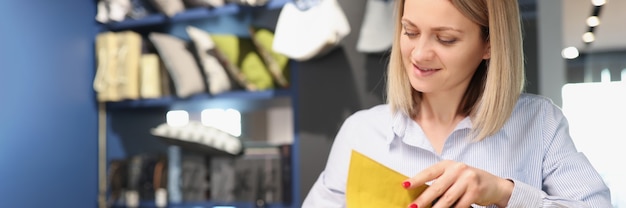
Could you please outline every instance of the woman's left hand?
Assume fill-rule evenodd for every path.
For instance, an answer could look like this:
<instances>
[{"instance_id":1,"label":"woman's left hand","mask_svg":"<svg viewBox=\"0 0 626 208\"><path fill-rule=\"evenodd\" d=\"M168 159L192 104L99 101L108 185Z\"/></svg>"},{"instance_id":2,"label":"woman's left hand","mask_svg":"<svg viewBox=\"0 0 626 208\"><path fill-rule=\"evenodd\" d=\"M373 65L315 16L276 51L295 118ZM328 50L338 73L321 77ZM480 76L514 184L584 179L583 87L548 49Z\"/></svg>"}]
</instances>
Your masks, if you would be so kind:
<instances>
[{"instance_id":1,"label":"woman's left hand","mask_svg":"<svg viewBox=\"0 0 626 208\"><path fill-rule=\"evenodd\" d=\"M466 208L474 204L485 206L494 204L500 207L506 207L514 186L512 181L493 175L483 170L478 169L459 162L447 160L438 163L424 170L413 177L408 179L402 184L405 188L409 189L417 187L431 181L430 187L425 190L414 202L418 207L426 207L431 204L433 208L446 208L451 207ZM416 207L414 204L408 207Z\"/></svg>"}]
</instances>

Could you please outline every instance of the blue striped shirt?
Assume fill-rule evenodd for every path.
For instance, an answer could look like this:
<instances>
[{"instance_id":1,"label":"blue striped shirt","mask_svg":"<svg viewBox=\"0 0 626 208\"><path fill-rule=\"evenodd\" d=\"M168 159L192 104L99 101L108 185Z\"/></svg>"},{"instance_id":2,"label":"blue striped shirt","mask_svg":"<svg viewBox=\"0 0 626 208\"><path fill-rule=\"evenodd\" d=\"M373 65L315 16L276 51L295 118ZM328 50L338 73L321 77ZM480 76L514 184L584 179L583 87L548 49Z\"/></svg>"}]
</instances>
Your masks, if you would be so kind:
<instances>
[{"instance_id":1,"label":"blue striped shirt","mask_svg":"<svg viewBox=\"0 0 626 208\"><path fill-rule=\"evenodd\" d=\"M408 176L414 176L422 170L442 160L454 160L484 170L501 177L511 179L514 183L514 189L507 207L598 207L605 208L612 207L609 190L598 173L583 154L578 152L569 134L568 123L561 110L548 99L537 95L522 94L519 99L509 119L499 132L479 142L472 142L468 138L472 124L468 117L461 121L446 140L441 154L436 153L419 125L404 113L391 114L389 105L385 104L357 112L345 120L334 141L326 166L304 200L303 207L345 207L345 192L351 151L355 150L396 171Z\"/></svg>"}]
</instances>

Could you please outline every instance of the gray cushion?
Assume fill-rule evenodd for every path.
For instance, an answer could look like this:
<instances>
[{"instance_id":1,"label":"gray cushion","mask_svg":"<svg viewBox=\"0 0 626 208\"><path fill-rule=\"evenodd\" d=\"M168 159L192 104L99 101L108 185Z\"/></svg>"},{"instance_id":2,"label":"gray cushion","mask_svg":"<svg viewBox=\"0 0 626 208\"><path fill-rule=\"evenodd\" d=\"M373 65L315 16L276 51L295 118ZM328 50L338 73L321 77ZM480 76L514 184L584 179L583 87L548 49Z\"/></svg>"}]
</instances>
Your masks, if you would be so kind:
<instances>
[{"instance_id":1,"label":"gray cushion","mask_svg":"<svg viewBox=\"0 0 626 208\"><path fill-rule=\"evenodd\" d=\"M186 42L179 38L168 34L153 32L149 34L149 39L154 45L173 81L176 94L178 97L185 98L195 94L204 92L204 84L200 70L195 59L191 53L186 47Z\"/></svg>"}]
</instances>

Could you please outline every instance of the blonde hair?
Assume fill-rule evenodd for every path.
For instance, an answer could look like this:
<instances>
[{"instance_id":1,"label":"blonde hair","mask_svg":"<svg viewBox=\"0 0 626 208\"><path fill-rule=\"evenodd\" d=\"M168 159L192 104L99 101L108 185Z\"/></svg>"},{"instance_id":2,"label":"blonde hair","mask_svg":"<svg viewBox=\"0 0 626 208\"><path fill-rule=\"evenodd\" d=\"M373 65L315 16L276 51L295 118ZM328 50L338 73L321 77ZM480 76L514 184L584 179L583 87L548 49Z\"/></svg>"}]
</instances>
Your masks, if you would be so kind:
<instances>
[{"instance_id":1,"label":"blonde hair","mask_svg":"<svg viewBox=\"0 0 626 208\"><path fill-rule=\"evenodd\" d=\"M468 87L457 112L459 114L470 116L473 125L472 130L472 135L477 142L498 132L503 126L512 112L523 89L524 83L524 65L521 24L517 0L450 0L453 5L465 16L480 26L483 33L483 38L490 43L490 60L484 60L478 67ZM394 113L401 112L413 117L419 112L419 102L421 102L421 94L412 88L403 65L399 38L402 34L401 19L403 15L405 0L397 0L395 23L395 37L393 41L388 68L387 85L387 102L391 107Z\"/></svg>"}]
</instances>

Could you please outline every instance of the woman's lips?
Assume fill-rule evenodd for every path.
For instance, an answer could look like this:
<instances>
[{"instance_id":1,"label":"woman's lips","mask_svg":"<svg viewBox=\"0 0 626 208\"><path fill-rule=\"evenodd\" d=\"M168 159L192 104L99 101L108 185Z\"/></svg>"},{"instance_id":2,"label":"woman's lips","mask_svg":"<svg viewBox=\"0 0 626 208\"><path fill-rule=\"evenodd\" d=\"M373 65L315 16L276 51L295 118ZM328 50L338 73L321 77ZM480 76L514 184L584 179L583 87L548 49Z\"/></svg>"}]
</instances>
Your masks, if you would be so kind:
<instances>
[{"instance_id":1,"label":"woman's lips","mask_svg":"<svg viewBox=\"0 0 626 208\"><path fill-rule=\"evenodd\" d=\"M418 76L425 77L425 76L429 76L439 71L441 69L439 68L422 67L415 65L413 65L414 69L414 73Z\"/></svg>"}]
</instances>

